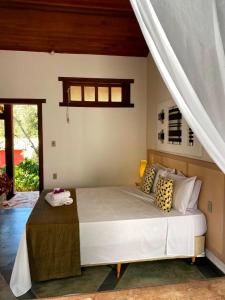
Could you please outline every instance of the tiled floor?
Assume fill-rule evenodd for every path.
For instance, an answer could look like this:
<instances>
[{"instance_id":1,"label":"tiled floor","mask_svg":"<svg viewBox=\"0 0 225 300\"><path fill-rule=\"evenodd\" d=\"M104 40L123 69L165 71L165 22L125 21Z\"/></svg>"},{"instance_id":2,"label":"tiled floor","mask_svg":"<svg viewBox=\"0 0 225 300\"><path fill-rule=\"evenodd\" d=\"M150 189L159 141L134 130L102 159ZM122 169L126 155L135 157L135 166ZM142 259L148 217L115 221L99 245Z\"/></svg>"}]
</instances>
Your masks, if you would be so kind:
<instances>
[{"instance_id":1,"label":"tiled floor","mask_svg":"<svg viewBox=\"0 0 225 300\"><path fill-rule=\"evenodd\" d=\"M191 265L189 260L182 259L178 260L158 261L128 264L123 265L121 280L116 280L115 266L103 266L83 268L82 276L78 277L70 278L39 283L33 283L32 290L19 299L28 299L40 297L44 297L73 294L76 293L101 291L117 289L122 289L166 284L184 282L191 280L212 278L224 275L205 258L197 260L196 265ZM13 265L20 237L32 208L17 208L8 210L0 210L0 296L0 300L8 300L15 299L8 286Z\"/></svg>"},{"instance_id":2,"label":"tiled floor","mask_svg":"<svg viewBox=\"0 0 225 300\"><path fill-rule=\"evenodd\" d=\"M151 287L136 288L120 290L114 290L101 292L89 293L68 296L64 296L51 298L53 300L213 300L225 300L225 277L220 277L206 280L201 280L171 285L149 286ZM49 300L49 298L42 298L42 300Z\"/></svg>"}]
</instances>

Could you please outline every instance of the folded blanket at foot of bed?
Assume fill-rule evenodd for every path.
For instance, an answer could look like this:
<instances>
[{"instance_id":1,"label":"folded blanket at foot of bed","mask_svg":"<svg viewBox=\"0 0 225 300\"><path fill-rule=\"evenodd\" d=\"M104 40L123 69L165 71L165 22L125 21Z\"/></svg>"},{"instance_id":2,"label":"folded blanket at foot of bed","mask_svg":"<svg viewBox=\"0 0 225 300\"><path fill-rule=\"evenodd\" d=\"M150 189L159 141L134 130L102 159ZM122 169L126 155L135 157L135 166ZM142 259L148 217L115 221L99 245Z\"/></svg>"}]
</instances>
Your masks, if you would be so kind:
<instances>
[{"instance_id":1,"label":"folded blanket at foot of bed","mask_svg":"<svg viewBox=\"0 0 225 300\"><path fill-rule=\"evenodd\" d=\"M45 196L49 191L43 191L34 208L30 216L26 225L27 244L28 248L29 262L32 280L37 281L42 281L57 278L61 278L78 275L81 273L80 264L80 248L79 227L79 223L77 211L76 194L75 189L70 189L71 196L74 200L72 204L67 206L51 207L45 200Z\"/></svg>"}]
</instances>

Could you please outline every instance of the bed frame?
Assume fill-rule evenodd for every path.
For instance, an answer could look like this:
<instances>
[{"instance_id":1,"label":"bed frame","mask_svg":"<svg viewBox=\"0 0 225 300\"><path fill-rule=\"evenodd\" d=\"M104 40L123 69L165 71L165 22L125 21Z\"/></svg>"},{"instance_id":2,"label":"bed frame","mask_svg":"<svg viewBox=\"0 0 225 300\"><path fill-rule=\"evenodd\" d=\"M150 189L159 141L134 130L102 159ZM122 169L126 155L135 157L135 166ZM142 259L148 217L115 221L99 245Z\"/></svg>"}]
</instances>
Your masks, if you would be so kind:
<instances>
[{"instance_id":1,"label":"bed frame","mask_svg":"<svg viewBox=\"0 0 225 300\"><path fill-rule=\"evenodd\" d=\"M225 200L225 174L219 169L215 163L194 158L182 156L150 149L147 151L147 158L150 163L159 163L168 167L177 169L187 176L196 176L203 182L199 198L199 209L203 212L206 217L207 222L206 247L206 252L213 255L224 263L225 261ZM210 203L212 210L208 209Z\"/></svg>"},{"instance_id":2,"label":"bed frame","mask_svg":"<svg viewBox=\"0 0 225 300\"><path fill-rule=\"evenodd\" d=\"M195 239L195 243L194 247L195 251L195 255L193 257L183 256L169 257L167 256L160 258L160 260L169 259L188 258L191 258L191 263L194 264L196 260L196 257L204 257L205 255L205 237L204 235L202 236L196 236ZM146 261L152 261L159 260L158 258L154 258L152 259L148 259L139 261L125 262L121 262L117 263L117 279L119 279L120 278L122 263L128 263Z\"/></svg>"},{"instance_id":3,"label":"bed frame","mask_svg":"<svg viewBox=\"0 0 225 300\"><path fill-rule=\"evenodd\" d=\"M159 163L165 166L170 168L174 168L180 171L185 175L189 176L193 176L197 175L202 181L202 182L206 183L213 178L213 186L217 187L219 185L219 190L223 191L222 197L225 196L224 193L225 188L224 183L224 175L218 168L214 163L204 161L192 158L188 158L183 156L170 154L155 150L149 149L147 155L148 153L148 160L151 164L155 163ZM196 257L205 257L205 245L207 241L207 248L213 249L213 252L217 254L218 257L221 257L221 253L214 249L218 242L218 231L214 233L214 237L211 237L212 232L211 229L212 223L209 221L207 225L209 234L205 236L199 236L195 237L195 256L191 257L168 257L166 256L159 260L166 259L187 258L191 258L191 263L194 264L196 260ZM209 215L207 208L207 204L205 196L207 193L209 199L218 198L222 198L218 190L213 190L209 187L203 184L201 190L199 198L199 207L206 216L207 220L212 219L212 215ZM132 263L130 262L118 262L117 265L117 278L121 277L120 276L122 263ZM150 261L157 260L157 258L145 260ZM217 195L211 194L213 193Z\"/></svg>"}]
</instances>

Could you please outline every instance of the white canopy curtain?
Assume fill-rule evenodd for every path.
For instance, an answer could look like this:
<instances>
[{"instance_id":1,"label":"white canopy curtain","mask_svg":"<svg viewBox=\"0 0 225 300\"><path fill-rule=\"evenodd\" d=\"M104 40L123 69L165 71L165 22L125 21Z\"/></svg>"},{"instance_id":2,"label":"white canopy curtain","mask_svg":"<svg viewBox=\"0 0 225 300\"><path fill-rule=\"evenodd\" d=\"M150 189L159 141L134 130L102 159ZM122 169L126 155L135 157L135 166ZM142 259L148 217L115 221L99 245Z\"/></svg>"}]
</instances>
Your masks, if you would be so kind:
<instances>
[{"instance_id":1,"label":"white canopy curtain","mask_svg":"<svg viewBox=\"0 0 225 300\"><path fill-rule=\"evenodd\" d=\"M224 54L225 44L225 0L130 0L136 16L146 41L157 66L174 100L178 106L186 120L200 141L211 157L225 174L225 58Z\"/></svg>"}]
</instances>

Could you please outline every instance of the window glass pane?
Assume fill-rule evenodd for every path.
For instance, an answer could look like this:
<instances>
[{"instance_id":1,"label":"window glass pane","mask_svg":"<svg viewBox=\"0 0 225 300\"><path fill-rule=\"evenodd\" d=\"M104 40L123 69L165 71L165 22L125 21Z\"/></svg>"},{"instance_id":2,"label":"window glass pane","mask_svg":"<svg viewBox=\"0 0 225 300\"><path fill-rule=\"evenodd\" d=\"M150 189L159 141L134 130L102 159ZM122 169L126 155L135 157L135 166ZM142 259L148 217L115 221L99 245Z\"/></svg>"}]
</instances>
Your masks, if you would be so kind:
<instances>
[{"instance_id":1,"label":"window glass pane","mask_svg":"<svg viewBox=\"0 0 225 300\"><path fill-rule=\"evenodd\" d=\"M107 87L98 87L98 101L101 102L108 102L109 100L109 88Z\"/></svg>"},{"instance_id":2,"label":"window glass pane","mask_svg":"<svg viewBox=\"0 0 225 300\"><path fill-rule=\"evenodd\" d=\"M95 101L95 87L91 87L85 86L84 89L84 97L85 101Z\"/></svg>"},{"instance_id":3,"label":"window glass pane","mask_svg":"<svg viewBox=\"0 0 225 300\"><path fill-rule=\"evenodd\" d=\"M122 100L122 88L120 87L112 87L111 90L111 101L114 102L121 102Z\"/></svg>"},{"instance_id":4,"label":"window glass pane","mask_svg":"<svg viewBox=\"0 0 225 300\"><path fill-rule=\"evenodd\" d=\"M71 86L70 89L70 100L73 101L81 101L82 99L81 86Z\"/></svg>"}]
</instances>

